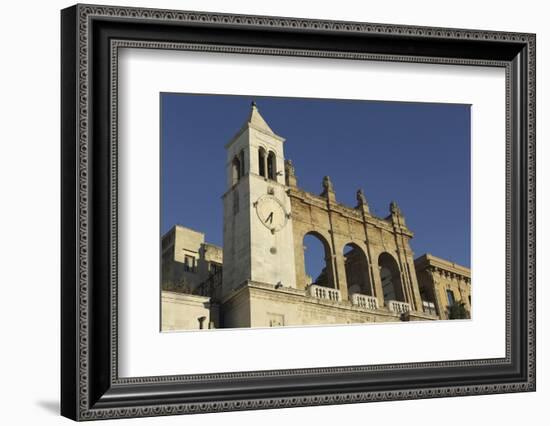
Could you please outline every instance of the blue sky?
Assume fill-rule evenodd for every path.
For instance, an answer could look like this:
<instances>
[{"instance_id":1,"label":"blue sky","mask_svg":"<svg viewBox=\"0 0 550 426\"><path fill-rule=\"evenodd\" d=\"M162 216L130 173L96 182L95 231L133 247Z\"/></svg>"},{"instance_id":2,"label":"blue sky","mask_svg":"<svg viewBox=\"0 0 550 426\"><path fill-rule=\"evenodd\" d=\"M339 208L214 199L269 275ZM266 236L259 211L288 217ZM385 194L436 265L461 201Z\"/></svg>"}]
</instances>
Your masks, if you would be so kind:
<instances>
[{"instance_id":1,"label":"blue sky","mask_svg":"<svg viewBox=\"0 0 550 426\"><path fill-rule=\"evenodd\" d=\"M372 213L383 218L388 215L390 201L395 200L405 216L407 225L415 234L411 244L416 257L427 252L469 267L470 261L470 105L337 100L261 97L175 94L162 93L161 98L161 151L162 155L161 232L165 232L177 223L204 232L209 243L223 245L223 209L221 197L226 188L224 145L241 127L248 115L251 101L255 100L261 114L275 132L285 138L285 157L294 163L299 186L309 192L320 193L323 175L330 175L335 188L337 201L355 207L357 188L363 188ZM308 245L308 271L319 269L320 248Z\"/></svg>"}]
</instances>

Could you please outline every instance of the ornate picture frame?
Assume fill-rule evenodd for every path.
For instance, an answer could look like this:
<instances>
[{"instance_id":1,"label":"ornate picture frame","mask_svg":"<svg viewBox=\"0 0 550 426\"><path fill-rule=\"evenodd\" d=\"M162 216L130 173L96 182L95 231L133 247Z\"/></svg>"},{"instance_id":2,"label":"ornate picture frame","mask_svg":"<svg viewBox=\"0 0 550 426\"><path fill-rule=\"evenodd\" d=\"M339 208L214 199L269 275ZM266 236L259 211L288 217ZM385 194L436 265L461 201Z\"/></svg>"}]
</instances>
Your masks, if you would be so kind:
<instances>
[{"instance_id":1,"label":"ornate picture frame","mask_svg":"<svg viewBox=\"0 0 550 426\"><path fill-rule=\"evenodd\" d=\"M378 401L535 391L535 34L300 19L86 5L76 5L61 11L62 99L62 179L61 386L61 414L75 420L134 417ZM117 126L118 50L123 47L323 58L500 67L506 71L506 207L506 261L506 337L504 357L447 361L345 366L145 377L119 377L117 294L118 224Z\"/></svg>"}]
</instances>

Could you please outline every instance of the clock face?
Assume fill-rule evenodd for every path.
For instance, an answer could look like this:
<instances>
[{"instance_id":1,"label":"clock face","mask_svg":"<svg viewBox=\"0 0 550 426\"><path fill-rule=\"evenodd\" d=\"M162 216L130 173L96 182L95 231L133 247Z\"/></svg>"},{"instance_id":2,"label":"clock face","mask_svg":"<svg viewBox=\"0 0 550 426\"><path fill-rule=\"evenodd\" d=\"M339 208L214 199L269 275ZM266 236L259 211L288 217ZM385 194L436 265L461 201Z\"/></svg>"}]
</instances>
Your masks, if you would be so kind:
<instances>
[{"instance_id":1,"label":"clock face","mask_svg":"<svg viewBox=\"0 0 550 426\"><path fill-rule=\"evenodd\" d=\"M256 209L258 217L262 224L272 231L273 233L281 230L286 225L288 218L287 213L282 202L273 196L269 195L264 195L259 198L256 203Z\"/></svg>"}]
</instances>

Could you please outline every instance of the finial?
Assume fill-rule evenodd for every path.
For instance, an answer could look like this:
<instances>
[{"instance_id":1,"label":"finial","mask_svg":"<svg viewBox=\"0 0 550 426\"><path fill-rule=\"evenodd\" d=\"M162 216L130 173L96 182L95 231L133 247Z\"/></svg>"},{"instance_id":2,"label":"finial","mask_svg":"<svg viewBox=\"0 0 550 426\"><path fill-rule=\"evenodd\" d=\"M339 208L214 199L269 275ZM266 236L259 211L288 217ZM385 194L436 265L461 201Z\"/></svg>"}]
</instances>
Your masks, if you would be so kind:
<instances>
[{"instance_id":1,"label":"finial","mask_svg":"<svg viewBox=\"0 0 550 426\"><path fill-rule=\"evenodd\" d=\"M297 186L297 182L295 173L295 169L293 163L290 159L286 159L284 164L285 166L285 184L288 186L296 187Z\"/></svg>"},{"instance_id":2,"label":"finial","mask_svg":"<svg viewBox=\"0 0 550 426\"><path fill-rule=\"evenodd\" d=\"M253 100L251 103L251 107L253 108L257 108L257 105L255 101Z\"/></svg>"},{"instance_id":3,"label":"finial","mask_svg":"<svg viewBox=\"0 0 550 426\"><path fill-rule=\"evenodd\" d=\"M324 175L322 184L325 191L333 191L333 186L329 176L325 176Z\"/></svg>"},{"instance_id":4,"label":"finial","mask_svg":"<svg viewBox=\"0 0 550 426\"><path fill-rule=\"evenodd\" d=\"M396 202L394 201L393 200L390 204L390 212L393 213L397 214L401 214L401 212Z\"/></svg>"},{"instance_id":5,"label":"finial","mask_svg":"<svg viewBox=\"0 0 550 426\"><path fill-rule=\"evenodd\" d=\"M358 189L356 194L356 198L359 205L363 205L367 204L366 198L364 194L362 189Z\"/></svg>"},{"instance_id":6,"label":"finial","mask_svg":"<svg viewBox=\"0 0 550 426\"><path fill-rule=\"evenodd\" d=\"M361 209L362 211L370 214L370 211L366 198L362 189L358 189L356 193L357 206L355 207Z\"/></svg>"}]
</instances>

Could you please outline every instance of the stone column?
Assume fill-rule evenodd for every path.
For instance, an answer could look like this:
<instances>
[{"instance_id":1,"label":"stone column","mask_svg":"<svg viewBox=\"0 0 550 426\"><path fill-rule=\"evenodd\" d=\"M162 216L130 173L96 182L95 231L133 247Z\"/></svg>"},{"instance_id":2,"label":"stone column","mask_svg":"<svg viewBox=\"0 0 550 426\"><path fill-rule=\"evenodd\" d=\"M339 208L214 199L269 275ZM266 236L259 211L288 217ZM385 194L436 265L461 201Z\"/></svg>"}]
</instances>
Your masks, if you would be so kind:
<instances>
[{"instance_id":1,"label":"stone column","mask_svg":"<svg viewBox=\"0 0 550 426\"><path fill-rule=\"evenodd\" d=\"M413 307L415 306L417 311L423 311L422 298L421 298L419 286L413 259L412 256L406 256L406 261L407 273L410 283L412 295L414 302Z\"/></svg>"},{"instance_id":2,"label":"stone column","mask_svg":"<svg viewBox=\"0 0 550 426\"><path fill-rule=\"evenodd\" d=\"M362 189L356 191L357 204L356 209L361 210L365 240L365 245L366 249L365 254L368 265L366 273L368 274L370 286L371 295L377 297L380 306L383 306L383 296L381 288L381 284L379 271L377 263L377 259L373 258L370 243L367 219L370 215L369 207L365 196ZM378 279L378 287L377 284L377 277Z\"/></svg>"},{"instance_id":3,"label":"stone column","mask_svg":"<svg viewBox=\"0 0 550 426\"><path fill-rule=\"evenodd\" d=\"M443 319L448 319L448 313L447 308L448 304L447 300L446 287L444 273L436 268L435 276L437 281L437 296L439 301L440 311L440 317Z\"/></svg>"},{"instance_id":4,"label":"stone column","mask_svg":"<svg viewBox=\"0 0 550 426\"><path fill-rule=\"evenodd\" d=\"M306 287L306 272L305 265L304 242L304 238L305 232L302 228L301 223L297 221L293 221L293 230L294 234L293 236L294 244L296 283L297 288L304 290ZM315 277L311 277L314 279Z\"/></svg>"},{"instance_id":5,"label":"stone column","mask_svg":"<svg viewBox=\"0 0 550 426\"><path fill-rule=\"evenodd\" d=\"M339 290L340 290L342 299L347 301L347 287L345 283L345 267L343 261L336 251L337 245L334 233L334 229L332 221L332 205L336 203L335 192L329 176L324 176L322 184L323 190L321 196L326 198L327 213L328 217L330 238L330 249L332 260L333 277L334 287ZM343 271L343 287L340 283L342 276Z\"/></svg>"},{"instance_id":6,"label":"stone column","mask_svg":"<svg viewBox=\"0 0 550 426\"><path fill-rule=\"evenodd\" d=\"M372 265L373 275L372 273L373 280L373 284L376 298L380 307L384 307L385 303L382 285L380 270L381 269L376 260L376 263ZM377 254L376 259L378 259L379 254Z\"/></svg>"},{"instance_id":7,"label":"stone column","mask_svg":"<svg viewBox=\"0 0 550 426\"><path fill-rule=\"evenodd\" d=\"M429 275L432 282L432 288L435 307L440 319L446 319L445 306L441 306L440 293L440 285L438 279L438 274L435 268L430 267L427 271Z\"/></svg>"},{"instance_id":8,"label":"stone column","mask_svg":"<svg viewBox=\"0 0 550 426\"><path fill-rule=\"evenodd\" d=\"M333 255L334 262L335 266L335 272L337 287L340 292L342 300L348 300L348 289L345 268L345 261L342 250L337 250ZM338 243L335 248L340 246Z\"/></svg>"},{"instance_id":9,"label":"stone column","mask_svg":"<svg viewBox=\"0 0 550 426\"><path fill-rule=\"evenodd\" d=\"M460 275L457 275L457 283L461 298L461 302L463 302L465 306L465 307L470 313L471 315L471 308L470 301L468 297L469 296L469 292L467 286L468 286L467 282L467 278Z\"/></svg>"}]
</instances>

